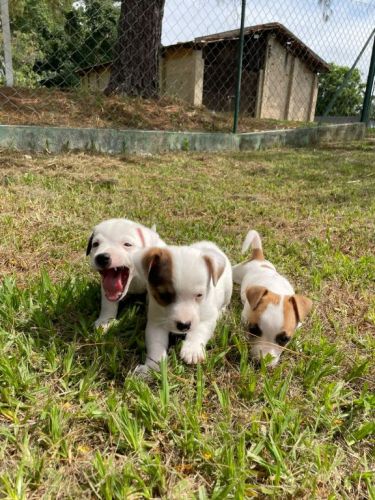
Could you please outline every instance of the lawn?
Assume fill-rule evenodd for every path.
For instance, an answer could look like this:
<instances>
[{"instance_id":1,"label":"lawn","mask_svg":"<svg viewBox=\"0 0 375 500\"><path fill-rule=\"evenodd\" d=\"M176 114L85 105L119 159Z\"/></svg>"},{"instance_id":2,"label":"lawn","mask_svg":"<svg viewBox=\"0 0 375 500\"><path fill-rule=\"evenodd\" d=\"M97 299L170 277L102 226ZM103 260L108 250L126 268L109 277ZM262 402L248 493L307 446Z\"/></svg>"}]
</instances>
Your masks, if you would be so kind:
<instances>
[{"instance_id":1,"label":"lawn","mask_svg":"<svg viewBox=\"0 0 375 500\"><path fill-rule=\"evenodd\" d=\"M375 498L374 473L375 222L375 140L370 138L358 143L325 146L321 149L287 149L231 154L182 153L157 156L52 155L0 152L0 260L2 279L0 290L0 498L118 498L218 499L272 496L276 498ZM184 244L205 238L217 242L234 262L239 262L242 239L250 226L261 232L266 256L305 294L314 299L314 310L285 353L277 369L255 368L249 360L247 336L240 324L239 290L235 288L231 309L219 325L209 346L207 363L193 368L179 361L178 350L172 350L161 374L148 384L128 375L144 355L145 306L140 296L126 303L118 322L105 334L93 331L93 323L98 314L100 293L97 275L90 270L84 252L92 227L101 219L124 216L148 224L156 223L161 236L169 242Z\"/></svg>"}]
</instances>

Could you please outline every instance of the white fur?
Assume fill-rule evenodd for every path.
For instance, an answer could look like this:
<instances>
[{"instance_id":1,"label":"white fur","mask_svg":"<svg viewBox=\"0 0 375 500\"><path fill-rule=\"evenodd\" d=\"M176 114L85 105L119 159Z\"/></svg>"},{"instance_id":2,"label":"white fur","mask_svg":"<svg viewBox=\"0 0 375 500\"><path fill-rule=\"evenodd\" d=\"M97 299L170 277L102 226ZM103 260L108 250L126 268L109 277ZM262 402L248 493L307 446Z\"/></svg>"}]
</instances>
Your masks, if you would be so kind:
<instances>
[{"instance_id":1,"label":"white fur","mask_svg":"<svg viewBox=\"0 0 375 500\"><path fill-rule=\"evenodd\" d=\"M143 275L140 275L135 268L133 261L134 254L141 249L153 246L165 246L165 243L161 239L154 229L150 229L138 223L125 219L110 219L102 222L93 228L93 232L92 247L90 252L91 264L94 269L100 271L95 261L96 256L103 253L108 253L111 258L111 263L110 267L122 267L126 266L129 270L129 276L127 284L119 298L114 301L108 300L104 292L103 286L101 286L101 309L99 317L95 323L95 327L108 328L112 320L116 318L118 310L119 302L124 298L127 293L141 293L146 291L146 281ZM132 246L124 246L125 243ZM140 231L143 236L141 238ZM99 245L95 246L97 242Z\"/></svg>"},{"instance_id":2,"label":"white fur","mask_svg":"<svg viewBox=\"0 0 375 500\"><path fill-rule=\"evenodd\" d=\"M276 365L282 352L282 348L275 342L276 335L282 331L284 320L284 301L286 296L294 295L294 289L287 279L278 273L274 265L270 262L266 260L252 260L247 262L238 264L233 267L233 278L234 282L241 285L241 300L244 305L242 313L242 322L247 325L249 315L251 308L246 296L246 290L252 286L259 286L267 288L270 291L281 296L279 305L269 304L263 313L260 319L259 326L263 332L260 338L250 338L251 345L251 354L256 360L269 354L273 357L270 367ZM259 235L256 231L250 230L246 237L242 249L243 253L247 251L250 245L254 249L258 248L262 249L261 239Z\"/></svg>"},{"instance_id":3,"label":"white fur","mask_svg":"<svg viewBox=\"0 0 375 500\"><path fill-rule=\"evenodd\" d=\"M149 293L149 301L146 331L146 342L147 356L145 364L137 367L136 373L145 373L150 368L158 369L159 363L167 354L169 336L170 332L181 334L176 327L177 322L187 323L191 321L191 326L182 345L180 356L187 364L194 364L204 360L206 344L213 334L220 314L230 302L232 291L232 271L230 262L223 252L213 243L204 241L188 246L171 246L167 247L172 256L173 268L173 283L176 294L176 300L168 306L161 306ZM215 287L211 279L203 256L209 256L217 267L222 266L224 270ZM139 259L135 259L136 266L141 269L141 254ZM201 298L196 296L202 294Z\"/></svg>"},{"instance_id":4,"label":"white fur","mask_svg":"<svg viewBox=\"0 0 375 500\"><path fill-rule=\"evenodd\" d=\"M253 249L258 249L262 250L262 245L260 237L256 230L250 230L247 234L243 243L242 248L242 253L246 252L250 246L250 244Z\"/></svg>"}]
</instances>

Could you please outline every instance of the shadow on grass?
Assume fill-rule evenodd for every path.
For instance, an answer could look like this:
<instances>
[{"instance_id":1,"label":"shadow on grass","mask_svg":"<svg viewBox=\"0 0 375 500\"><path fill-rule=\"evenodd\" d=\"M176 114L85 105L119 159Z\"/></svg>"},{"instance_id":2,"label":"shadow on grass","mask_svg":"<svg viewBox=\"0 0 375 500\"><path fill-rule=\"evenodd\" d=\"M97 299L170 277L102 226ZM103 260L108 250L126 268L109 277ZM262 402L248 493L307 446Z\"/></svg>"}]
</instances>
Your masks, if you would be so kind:
<instances>
[{"instance_id":1,"label":"shadow on grass","mask_svg":"<svg viewBox=\"0 0 375 500\"><path fill-rule=\"evenodd\" d=\"M144 333L146 318L145 295L129 296L121 303L117 321L106 332L94 330L94 322L99 315L100 303L100 284L83 278L71 278L62 283L52 283L47 273L42 273L40 279L24 290L18 289L13 280L5 280L0 287L0 327L11 328L31 339L34 350L38 350L46 359L63 359L67 352L72 352L83 369L90 369L95 365L98 371L104 373L107 378L121 378L141 361L144 351Z\"/></svg>"}]
</instances>

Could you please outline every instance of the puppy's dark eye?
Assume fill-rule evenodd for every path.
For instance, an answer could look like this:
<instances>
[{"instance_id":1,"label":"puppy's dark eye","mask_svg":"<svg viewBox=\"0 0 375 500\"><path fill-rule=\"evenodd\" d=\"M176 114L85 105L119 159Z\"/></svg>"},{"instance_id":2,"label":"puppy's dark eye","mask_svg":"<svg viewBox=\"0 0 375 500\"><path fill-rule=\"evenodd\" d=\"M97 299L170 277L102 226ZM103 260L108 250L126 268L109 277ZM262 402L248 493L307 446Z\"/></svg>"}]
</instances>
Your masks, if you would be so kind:
<instances>
[{"instance_id":1,"label":"puppy's dark eye","mask_svg":"<svg viewBox=\"0 0 375 500\"><path fill-rule=\"evenodd\" d=\"M93 248L97 248L99 245L99 241L98 243L97 241L93 243L92 246Z\"/></svg>"},{"instance_id":2,"label":"puppy's dark eye","mask_svg":"<svg viewBox=\"0 0 375 500\"><path fill-rule=\"evenodd\" d=\"M281 346L284 346L290 341L291 337L286 334L286 332L280 332L276 337L276 343Z\"/></svg>"},{"instance_id":3,"label":"puppy's dark eye","mask_svg":"<svg viewBox=\"0 0 375 500\"><path fill-rule=\"evenodd\" d=\"M197 293L199 294L196 294L195 298L199 300L200 299L204 296L203 295L202 293Z\"/></svg>"},{"instance_id":4,"label":"puppy's dark eye","mask_svg":"<svg viewBox=\"0 0 375 500\"><path fill-rule=\"evenodd\" d=\"M249 332L253 335L260 337L262 335L262 331L261 330L257 324L253 325L249 325Z\"/></svg>"},{"instance_id":5,"label":"puppy's dark eye","mask_svg":"<svg viewBox=\"0 0 375 500\"><path fill-rule=\"evenodd\" d=\"M129 247L134 246L130 243L127 242L125 243L124 244L125 247Z\"/></svg>"}]
</instances>

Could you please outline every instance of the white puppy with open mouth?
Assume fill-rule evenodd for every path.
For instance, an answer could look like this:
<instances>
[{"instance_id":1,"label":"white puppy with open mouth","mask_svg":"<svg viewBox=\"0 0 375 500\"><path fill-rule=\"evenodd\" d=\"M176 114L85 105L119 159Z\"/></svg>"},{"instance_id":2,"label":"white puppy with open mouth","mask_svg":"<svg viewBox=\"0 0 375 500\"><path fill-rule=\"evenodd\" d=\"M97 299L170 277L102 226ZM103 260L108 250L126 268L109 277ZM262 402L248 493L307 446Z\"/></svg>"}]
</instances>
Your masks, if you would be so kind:
<instances>
[{"instance_id":1,"label":"white puppy with open mouth","mask_svg":"<svg viewBox=\"0 0 375 500\"><path fill-rule=\"evenodd\" d=\"M180 356L187 364L195 364L204 360L206 344L213 334L220 314L230 302L232 291L232 271L230 262L224 253L213 243L204 241L188 246L170 246L163 248L151 248L137 255L134 260L138 271L147 281L149 300L146 333L146 345L147 355L145 365L139 365L134 373L147 373L149 368L158 369L160 361L167 355L170 333L186 337L181 346Z\"/></svg>"},{"instance_id":2,"label":"white puppy with open mouth","mask_svg":"<svg viewBox=\"0 0 375 500\"><path fill-rule=\"evenodd\" d=\"M146 291L146 281L143 274L139 274L135 268L133 261L134 254L141 249L166 245L155 231L135 222L125 219L108 219L94 227L93 232L89 239L86 254L90 255L92 267L101 274L101 309L99 317L95 322L95 326L107 329L111 321L116 318L120 300L124 298L127 293L142 293Z\"/></svg>"},{"instance_id":3,"label":"white puppy with open mouth","mask_svg":"<svg viewBox=\"0 0 375 500\"><path fill-rule=\"evenodd\" d=\"M251 355L256 361L270 353L273 359L268 366L275 366L278 362L283 349L291 339L295 331L312 308L312 301L307 297L295 294L294 289L288 280L277 272L273 264L264 258L260 236L256 230L250 230L247 235L243 244L242 250L243 254L251 244L252 252L250 260L233 266L233 278L234 282L241 285L241 299L244 306L242 313L242 322L248 328L250 335Z\"/></svg>"}]
</instances>

